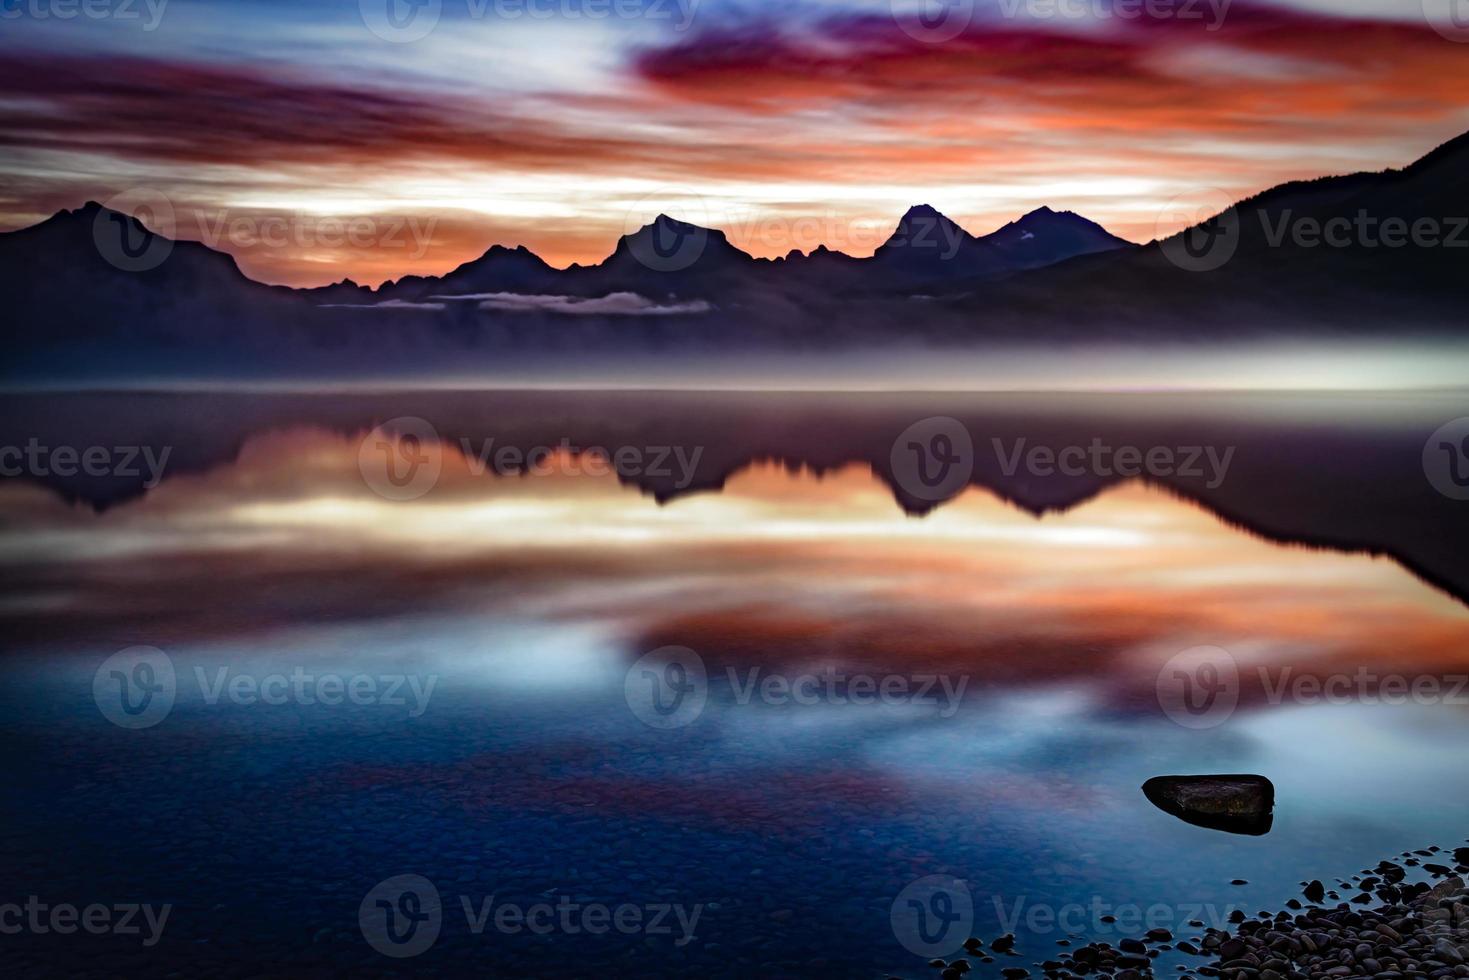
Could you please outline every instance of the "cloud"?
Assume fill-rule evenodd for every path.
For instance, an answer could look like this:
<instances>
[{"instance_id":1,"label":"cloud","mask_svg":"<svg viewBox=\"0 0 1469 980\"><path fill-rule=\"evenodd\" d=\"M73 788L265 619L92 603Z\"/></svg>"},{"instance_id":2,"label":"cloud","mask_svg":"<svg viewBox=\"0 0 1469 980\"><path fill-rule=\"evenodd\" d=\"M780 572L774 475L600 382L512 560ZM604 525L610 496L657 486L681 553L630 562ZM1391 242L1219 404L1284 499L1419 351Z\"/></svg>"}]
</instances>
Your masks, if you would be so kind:
<instances>
[{"instance_id":1,"label":"cloud","mask_svg":"<svg viewBox=\"0 0 1469 980\"><path fill-rule=\"evenodd\" d=\"M312 75L307 68L224 64L126 56L18 52L0 60L0 83L8 96L0 112L0 146L75 152L112 153L124 158L229 165L296 163L326 164L415 159L449 159L531 167L560 165L583 155L613 161L651 158L653 145L585 130L570 132L538 113L520 114L495 101L451 92L425 92L338 81Z\"/></svg>"},{"instance_id":2,"label":"cloud","mask_svg":"<svg viewBox=\"0 0 1469 980\"><path fill-rule=\"evenodd\" d=\"M331 309L380 310L420 311L442 311L446 309L446 304L429 302L413 302L394 299L371 304L320 304L320 308Z\"/></svg>"},{"instance_id":3,"label":"cloud","mask_svg":"<svg viewBox=\"0 0 1469 980\"><path fill-rule=\"evenodd\" d=\"M849 228L886 227L909 205L927 200L974 231L991 230L1040 204L1079 212L1130 239L1152 239L1160 214L1173 198L1243 197L1287 180L1404 164L1469 127L1469 45L1449 43L1417 15L1374 0L1328 10L1329 0L1232 0L1215 31L1208 22L1150 15L1096 16L1107 2L1067 4L1083 18L1036 16L1053 5L1020 0L981 0L967 29L943 43L926 43L892 15L889 0L704 5L689 33L659 23L474 23L391 53L357 44L367 34L355 9L292 13L314 25L281 44L281 22L204 0L216 14L163 45L152 34L99 44L100 34L40 34L0 58L0 228L28 226L58 210L139 186L161 189L175 202L185 238L192 211L259 212L444 218L425 248L223 245L252 277L294 285L441 273L482 253L487 243L525 244L555 266L602 261L635 212L670 199L701 198L717 227L741 215L733 243L762 258L822 245L866 255ZM568 69L568 49L587 56Z\"/></svg>"},{"instance_id":4,"label":"cloud","mask_svg":"<svg viewBox=\"0 0 1469 980\"><path fill-rule=\"evenodd\" d=\"M936 44L893 17L848 11L794 27L769 15L721 25L642 51L634 63L641 76L671 97L768 116L803 115L822 105L860 106L862 122L907 129L923 142L989 131L1007 134L1028 123L1043 123L1055 137L1131 128L1143 122L1145 135L1210 132L1245 140L1278 138L1281 131L1301 128L1372 131L1393 120L1392 105L1421 118L1459 113L1469 92L1469 50L1447 42L1425 22L1396 23L1287 9L1235 0L1217 22L1156 15L1095 17L1080 24L1062 19L980 16L954 37ZM928 128L923 119L938 110L949 120L940 131ZM1249 59L1250 71L1228 71L1231 58ZM968 108L967 118L952 115L960 105Z\"/></svg>"},{"instance_id":5,"label":"cloud","mask_svg":"<svg viewBox=\"0 0 1469 980\"><path fill-rule=\"evenodd\" d=\"M569 315L635 316L684 315L707 313L713 308L708 302L701 300L696 301L660 304L632 292L615 292L599 298L587 298L558 295L502 293L504 292L431 297L446 300L480 300L480 308L489 311L520 313L549 313Z\"/></svg>"}]
</instances>

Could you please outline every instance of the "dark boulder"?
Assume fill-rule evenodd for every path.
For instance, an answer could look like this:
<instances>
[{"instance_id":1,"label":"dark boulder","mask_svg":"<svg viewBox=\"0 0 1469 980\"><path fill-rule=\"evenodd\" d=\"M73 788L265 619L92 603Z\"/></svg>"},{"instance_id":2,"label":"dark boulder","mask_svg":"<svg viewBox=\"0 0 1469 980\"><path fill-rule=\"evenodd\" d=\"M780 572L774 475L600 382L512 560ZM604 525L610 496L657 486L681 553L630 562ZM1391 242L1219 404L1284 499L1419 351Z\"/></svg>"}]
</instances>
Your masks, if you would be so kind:
<instances>
[{"instance_id":1,"label":"dark boulder","mask_svg":"<svg viewBox=\"0 0 1469 980\"><path fill-rule=\"evenodd\" d=\"M1160 776L1149 780L1141 787L1148 800L1160 809L1196 826L1239 834L1259 836L1268 833L1273 823L1274 787L1269 779L1256 775L1201 775L1197 776Z\"/></svg>"}]
</instances>

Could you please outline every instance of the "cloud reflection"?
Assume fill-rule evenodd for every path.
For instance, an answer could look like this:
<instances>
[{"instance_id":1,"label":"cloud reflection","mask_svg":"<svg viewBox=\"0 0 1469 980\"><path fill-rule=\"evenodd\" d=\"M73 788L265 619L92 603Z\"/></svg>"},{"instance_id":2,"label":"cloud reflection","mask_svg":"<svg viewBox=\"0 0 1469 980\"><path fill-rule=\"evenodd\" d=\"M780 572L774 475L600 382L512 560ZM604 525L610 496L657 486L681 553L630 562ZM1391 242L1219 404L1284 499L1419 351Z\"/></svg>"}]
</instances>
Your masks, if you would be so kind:
<instances>
[{"instance_id":1,"label":"cloud reflection","mask_svg":"<svg viewBox=\"0 0 1469 980\"><path fill-rule=\"evenodd\" d=\"M355 441L305 428L251 439L234 466L171 479L144 498L101 515L61 503L37 487L3 485L7 516L0 537L1 622L22 647L53 648L148 637L150 643L246 641L315 623L392 622L402 617L471 616L590 629L628 657L666 643L693 647L714 665L825 665L868 670L939 669L972 674L978 691L1065 689L1100 710L1155 712L1152 684L1161 663L1197 643L1225 647L1245 665L1289 661L1305 671L1367 663L1402 670L1469 667L1469 611L1385 559L1282 546L1260 540L1157 488L1125 484L1065 513L1037 518L975 488L923 519L903 516L886 487L862 466L823 475L759 463L734 476L723 491L660 504L609 476L575 475L566 456L546 476L477 476L461 454L449 450L437 488L413 504L383 500L362 483Z\"/></svg>"}]
</instances>

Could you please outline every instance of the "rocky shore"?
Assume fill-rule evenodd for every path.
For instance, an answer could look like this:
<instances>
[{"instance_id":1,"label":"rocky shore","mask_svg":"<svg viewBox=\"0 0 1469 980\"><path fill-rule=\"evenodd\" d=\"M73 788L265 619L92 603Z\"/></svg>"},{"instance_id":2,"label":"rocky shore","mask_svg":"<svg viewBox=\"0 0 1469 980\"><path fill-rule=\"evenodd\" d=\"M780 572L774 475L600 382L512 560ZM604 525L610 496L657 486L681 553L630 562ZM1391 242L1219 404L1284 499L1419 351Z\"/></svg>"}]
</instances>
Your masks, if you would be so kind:
<instances>
[{"instance_id":1,"label":"rocky shore","mask_svg":"<svg viewBox=\"0 0 1469 980\"><path fill-rule=\"evenodd\" d=\"M1223 980L1315 980L1344 977L1409 978L1469 978L1469 889L1462 875L1469 874L1469 846L1446 851L1436 846L1402 854L1397 860L1380 862L1330 889L1319 881L1303 882L1302 898L1286 901L1283 911L1260 911L1252 918L1238 910L1230 915L1230 929L1206 928L1199 934L1178 939L1163 928L1113 944L1098 941L1025 966L1006 964L1023 958L1009 934L986 947L978 938L965 943L966 957L930 961L943 980L997 974L1007 980L1098 976L1121 980L1144 980L1160 975L1219 978Z\"/></svg>"}]
</instances>

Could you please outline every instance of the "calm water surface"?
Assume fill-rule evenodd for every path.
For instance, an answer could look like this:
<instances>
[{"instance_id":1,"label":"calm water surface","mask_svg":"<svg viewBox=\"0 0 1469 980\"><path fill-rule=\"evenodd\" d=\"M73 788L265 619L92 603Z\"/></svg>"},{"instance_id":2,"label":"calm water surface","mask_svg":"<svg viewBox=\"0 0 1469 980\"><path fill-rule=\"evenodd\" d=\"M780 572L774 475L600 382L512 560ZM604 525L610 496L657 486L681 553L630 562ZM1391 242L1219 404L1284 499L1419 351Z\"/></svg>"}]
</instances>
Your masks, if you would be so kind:
<instances>
[{"instance_id":1,"label":"calm water surface","mask_svg":"<svg viewBox=\"0 0 1469 980\"><path fill-rule=\"evenodd\" d=\"M1134 910L1167 927L1280 905L1305 878L1345 876L1404 850L1466 837L1468 694L1453 685L1469 668L1469 608L1389 557L1274 542L1155 481L1116 481L1068 508L1039 515L975 486L922 517L906 515L872 465L852 461L822 471L755 460L734 470L722 490L658 502L638 487L559 455L541 475L495 476L449 447L433 491L409 502L384 499L362 475L362 433L288 423L251 430L233 460L168 477L145 495L99 512L30 480L0 484L4 732L9 749L4 901L171 904L162 937L7 936L20 966L44 973L251 975L316 971L525 975L930 976L893 906L907 886L934 874L963 881L978 937L1017 932L1023 956L976 969L980 977L1051 956L1059 940L1138 934ZM1151 807L1138 787L1160 773L1263 773L1280 794L1272 833L1244 838L1189 826ZM363 937L358 908L378 883L408 873L429 880L443 903L438 940L412 959L386 958ZM1215 714L1177 716L1158 684L1173 657L1204 647L1224 655L1241 678ZM593 931L581 917L548 929L473 927L462 906L636 907L644 922L666 907L661 927ZM104 662L136 644L161 650L173 679L150 708L120 714L110 670L137 681L136 660ZM1438 698L1310 697L1291 684L1350 674L1375 694L1383 676L1442 678ZM1444 411L1436 403L1401 425L1416 450ZM639 658L670 645L708 681ZM682 683L698 696L662 715Z\"/></svg>"}]
</instances>

